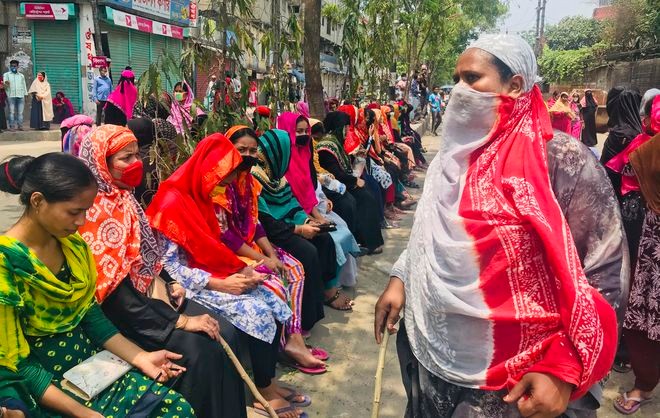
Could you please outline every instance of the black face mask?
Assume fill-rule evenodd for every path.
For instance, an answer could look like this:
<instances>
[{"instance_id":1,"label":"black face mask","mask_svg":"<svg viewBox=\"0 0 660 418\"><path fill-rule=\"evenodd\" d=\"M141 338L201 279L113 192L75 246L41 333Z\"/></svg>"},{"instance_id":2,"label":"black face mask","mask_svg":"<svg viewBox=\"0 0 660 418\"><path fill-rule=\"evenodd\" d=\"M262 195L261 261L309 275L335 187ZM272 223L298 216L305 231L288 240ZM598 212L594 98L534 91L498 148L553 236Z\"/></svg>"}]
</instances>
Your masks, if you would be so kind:
<instances>
[{"instance_id":1,"label":"black face mask","mask_svg":"<svg viewBox=\"0 0 660 418\"><path fill-rule=\"evenodd\" d=\"M253 166L257 165L259 161L257 157L255 157L248 155L242 155L242 161L238 168L241 171L250 171Z\"/></svg>"},{"instance_id":2,"label":"black face mask","mask_svg":"<svg viewBox=\"0 0 660 418\"><path fill-rule=\"evenodd\" d=\"M296 145L299 146L305 146L309 144L310 140L310 136L305 134L306 135L297 135L296 138Z\"/></svg>"}]
</instances>

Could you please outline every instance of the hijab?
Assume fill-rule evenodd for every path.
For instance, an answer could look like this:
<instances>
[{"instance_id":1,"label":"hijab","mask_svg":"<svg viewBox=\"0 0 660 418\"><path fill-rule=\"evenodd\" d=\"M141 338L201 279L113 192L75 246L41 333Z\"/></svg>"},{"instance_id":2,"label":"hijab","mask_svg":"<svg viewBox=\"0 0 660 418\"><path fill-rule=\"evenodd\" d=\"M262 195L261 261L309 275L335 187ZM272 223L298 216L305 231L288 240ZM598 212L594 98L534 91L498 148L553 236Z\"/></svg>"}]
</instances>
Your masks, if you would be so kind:
<instances>
[{"instance_id":1,"label":"hijab","mask_svg":"<svg viewBox=\"0 0 660 418\"><path fill-rule=\"evenodd\" d=\"M343 170L348 173L352 173L352 165L350 159L345 150L345 143L344 128L350 124L350 117L345 112L336 111L334 112L329 112L323 122L327 133L323 138L315 142L315 150L318 152L324 151L330 153L338 162Z\"/></svg>"},{"instance_id":2,"label":"hijab","mask_svg":"<svg viewBox=\"0 0 660 418\"><path fill-rule=\"evenodd\" d=\"M530 45L518 35L481 35L469 48L478 48L498 58L523 79L523 93L517 98L472 90L461 82L455 87L444 120L442 149L431 163L406 252L395 266L394 272L404 278L407 297L405 321L413 352L424 366L455 384L487 390L501 390L531 371L547 372L576 385L572 396L577 399L608 373L616 351L617 325L614 312L600 294L588 284L564 216L551 188L547 163L546 144L553 136L548 112L536 80L536 59Z\"/></svg>"},{"instance_id":3,"label":"hijab","mask_svg":"<svg viewBox=\"0 0 660 418\"><path fill-rule=\"evenodd\" d=\"M360 147L361 143L360 139L356 131L358 116L358 112L356 107L352 105L343 105L338 108L338 111L344 113L349 116L349 122L346 134L344 140L344 149L348 155L353 153Z\"/></svg>"},{"instance_id":4,"label":"hijab","mask_svg":"<svg viewBox=\"0 0 660 418\"><path fill-rule=\"evenodd\" d=\"M550 107L549 112L552 113L565 114L572 120L575 116L575 112L571 109L570 104L565 104L561 98L562 96L566 96L570 97L567 92L562 92L558 100Z\"/></svg>"},{"instance_id":5,"label":"hijab","mask_svg":"<svg viewBox=\"0 0 660 418\"><path fill-rule=\"evenodd\" d=\"M138 139L128 128L116 125L106 124L95 129L83 141L79 156L95 175L99 188L94 204L86 213L86 222L80 229L83 239L88 243L95 258L97 272L96 295L98 302L103 302L127 276L139 292L146 293L155 275L160 273L162 252L150 227L142 209L130 190L117 187L107 164L107 159Z\"/></svg>"},{"instance_id":6,"label":"hijab","mask_svg":"<svg viewBox=\"0 0 660 418\"><path fill-rule=\"evenodd\" d=\"M221 240L221 229L215 212L212 194L222 181L241 165L242 158L231 142L222 134L217 133L207 137L200 141L191 157L174 172L166 181L162 182L146 212L152 227L185 250L190 266L204 270L217 278L223 279L243 269L245 265Z\"/></svg>"},{"instance_id":7,"label":"hijab","mask_svg":"<svg viewBox=\"0 0 660 418\"><path fill-rule=\"evenodd\" d=\"M641 96L638 91L631 89L620 87L614 87L608 94L606 107L609 118L608 125L610 134L620 138L630 140L638 135L642 130L640 115L640 108Z\"/></svg>"},{"instance_id":8,"label":"hijab","mask_svg":"<svg viewBox=\"0 0 660 418\"><path fill-rule=\"evenodd\" d=\"M294 225L302 224L307 220L307 215L295 197L293 192L285 177L288 170L291 157L291 139L286 131L277 129L266 131L259 139L259 165L252 169L252 174L261 184L263 188L259 201L259 212Z\"/></svg>"},{"instance_id":9,"label":"hijab","mask_svg":"<svg viewBox=\"0 0 660 418\"><path fill-rule=\"evenodd\" d=\"M585 90L583 98L580 100L580 104L582 108L586 108L587 107L592 108L596 108L598 107L598 103L596 99L594 98L592 90L586 89L588 90Z\"/></svg>"},{"instance_id":10,"label":"hijab","mask_svg":"<svg viewBox=\"0 0 660 418\"><path fill-rule=\"evenodd\" d=\"M286 179L299 203L308 215L318 205L310 167L310 163L313 159L312 151L311 128L309 121L305 116L296 113L286 112L278 117L277 122L278 128L287 132L291 142L291 155L289 165L286 174ZM310 144L302 146L296 144L296 133L297 123L302 120L306 121L310 127L305 134L309 135Z\"/></svg>"},{"instance_id":11,"label":"hijab","mask_svg":"<svg viewBox=\"0 0 660 418\"><path fill-rule=\"evenodd\" d=\"M138 90L134 83L135 75L130 69L122 71L120 79L116 87L108 97L107 101L122 111L128 120L132 119L133 115L133 111L138 95Z\"/></svg>"},{"instance_id":12,"label":"hijab","mask_svg":"<svg viewBox=\"0 0 660 418\"><path fill-rule=\"evenodd\" d=\"M86 115L75 115L63 120L60 127L68 130L62 138L62 151L65 152L70 153L75 156L78 156L82 141L92 129L92 125L94 124L94 120L90 117Z\"/></svg>"},{"instance_id":13,"label":"hijab","mask_svg":"<svg viewBox=\"0 0 660 418\"><path fill-rule=\"evenodd\" d=\"M657 214L660 214L660 134L656 134L655 136L632 152L630 155L630 161L640 186L640 189L649 208Z\"/></svg>"},{"instance_id":14,"label":"hijab","mask_svg":"<svg viewBox=\"0 0 660 418\"><path fill-rule=\"evenodd\" d=\"M308 104L301 100L302 101L297 102L296 107L296 111L301 115L308 119L310 118L309 108Z\"/></svg>"},{"instance_id":15,"label":"hijab","mask_svg":"<svg viewBox=\"0 0 660 418\"><path fill-rule=\"evenodd\" d=\"M63 91L57 91L56 96L53 100L54 103L58 103L60 102L66 106L68 111L69 116L70 114L72 117L75 113L72 103L65 95ZM59 96L57 95L61 95L61 99L57 97Z\"/></svg>"},{"instance_id":16,"label":"hijab","mask_svg":"<svg viewBox=\"0 0 660 418\"><path fill-rule=\"evenodd\" d=\"M42 71L37 74L43 75L44 79L43 81L39 81L39 79L35 78L30 87L28 93L32 94L33 93L42 99L40 101L42 109L42 116L44 121L52 121L54 116L51 92L51 87L48 81L46 75Z\"/></svg>"},{"instance_id":17,"label":"hijab","mask_svg":"<svg viewBox=\"0 0 660 418\"><path fill-rule=\"evenodd\" d=\"M191 129L194 123L193 116L191 115L191 111L194 99L193 91L186 81L182 81L183 90L188 93L183 104L173 98L171 103L170 116L166 119L173 124L178 134ZM196 107L196 116L204 115L204 112L198 107Z\"/></svg>"}]
</instances>

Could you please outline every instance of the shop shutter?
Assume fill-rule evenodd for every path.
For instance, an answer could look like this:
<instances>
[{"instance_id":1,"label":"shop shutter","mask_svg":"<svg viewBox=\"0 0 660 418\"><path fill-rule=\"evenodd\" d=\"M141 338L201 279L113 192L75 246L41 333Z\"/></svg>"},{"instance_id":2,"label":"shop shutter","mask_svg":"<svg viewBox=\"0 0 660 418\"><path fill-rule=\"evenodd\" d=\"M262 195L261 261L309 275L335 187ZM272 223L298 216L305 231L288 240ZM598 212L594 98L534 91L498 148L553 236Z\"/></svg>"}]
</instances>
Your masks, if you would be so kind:
<instances>
[{"instance_id":1,"label":"shop shutter","mask_svg":"<svg viewBox=\"0 0 660 418\"><path fill-rule=\"evenodd\" d=\"M81 78L77 34L77 27L75 19L64 21L34 21L33 32L33 42L34 66L35 72L42 71L46 73L48 82L50 83L53 97L57 91L62 91L71 100L76 112L80 111L82 103L81 88Z\"/></svg>"},{"instance_id":2,"label":"shop shutter","mask_svg":"<svg viewBox=\"0 0 660 418\"><path fill-rule=\"evenodd\" d=\"M129 38L128 29L123 28L111 25L102 25L102 31L107 31L110 51L110 57L112 61L111 65L113 80L116 84L119 80L120 74L129 63Z\"/></svg>"},{"instance_id":3,"label":"shop shutter","mask_svg":"<svg viewBox=\"0 0 660 418\"><path fill-rule=\"evenodd\" d=\"M171 38L166 38L167 46L167 52L178 62L181 56L182 46L182 41L177 39ZM174 74L170 74L170 79L171 81L167 87L167 91L172 91L175 83L180 80L177 80L178 77Z\"/></svg>"},{"instance_id":4,"label":"shop shutter","mask_svg":"<svg viewBox=\"0 0 660 418\"><path fill-rule=\"evenodd\" d=\"M133 30L130 33L130 57L129 61L137 78L138 80L148 68L151 62L150 43L150 34Z\"/></svg>"}]
</instances>

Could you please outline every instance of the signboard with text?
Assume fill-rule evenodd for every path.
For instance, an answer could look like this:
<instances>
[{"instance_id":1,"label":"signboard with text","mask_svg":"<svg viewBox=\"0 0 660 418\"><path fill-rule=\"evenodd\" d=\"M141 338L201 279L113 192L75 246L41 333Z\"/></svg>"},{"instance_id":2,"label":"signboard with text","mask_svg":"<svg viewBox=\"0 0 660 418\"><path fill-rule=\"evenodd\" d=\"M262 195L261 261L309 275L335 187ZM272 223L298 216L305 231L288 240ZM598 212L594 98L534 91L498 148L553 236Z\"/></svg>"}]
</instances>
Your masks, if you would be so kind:
<instances>
[{"instance_id":1,"label":"signboard with text","mask_svg":"<svg viewBox=\"0 0 660 418\"><path fill-rule=\"evenodd\" d=\"M68 20L70 16L75 15L73 3L21 3L20 6L21 13L28 19L35 20Z\"/></svg>"},{"instance_id":2,"label":"signboard with text","mask_svg":"<svg viewBox=\"0 0 660 418\"><path fill-rule=\"evenodd\" d=\"M103 56L92 56L91 59L92 67L94 68L107 67L108 65L108 61L107 57Z\"/></svg>"},{"instance_id":3,"label":"signboard with text","mask_svg":"<svg viewBox=\"0 0 660 418\"><path fill-rule=\"evenodd\" d=\"M103 0L102 3L117 6L127 10L132 10L141 12L152 16L166 19L187 26L191 23L191 0Z\"/></svg>"}]
</instances>

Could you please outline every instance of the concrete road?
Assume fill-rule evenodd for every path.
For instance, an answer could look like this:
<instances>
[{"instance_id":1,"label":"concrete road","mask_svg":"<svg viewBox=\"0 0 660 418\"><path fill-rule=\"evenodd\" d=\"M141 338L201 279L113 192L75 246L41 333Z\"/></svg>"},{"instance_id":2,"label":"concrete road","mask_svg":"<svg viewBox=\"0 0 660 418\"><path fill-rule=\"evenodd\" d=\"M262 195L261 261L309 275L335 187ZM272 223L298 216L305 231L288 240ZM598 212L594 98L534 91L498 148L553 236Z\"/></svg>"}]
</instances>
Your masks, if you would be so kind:
<instances>
[{"instance_id":1,"label":"concrete road","mask_svg":"<svg viewBox=\"0 0 660 418\"><path fill-rule=\"evenodd\" d=\"M0 142L0 161L4 161L8 157L14 155L28 155L37 156L49 152L61 151L61 146L59 141L12 141L10 142ZM0 192L0 232L5 232L18 218L22 213L22 209L18 202L17 196L7 194Z\"/></svg>"}]
</instances>

